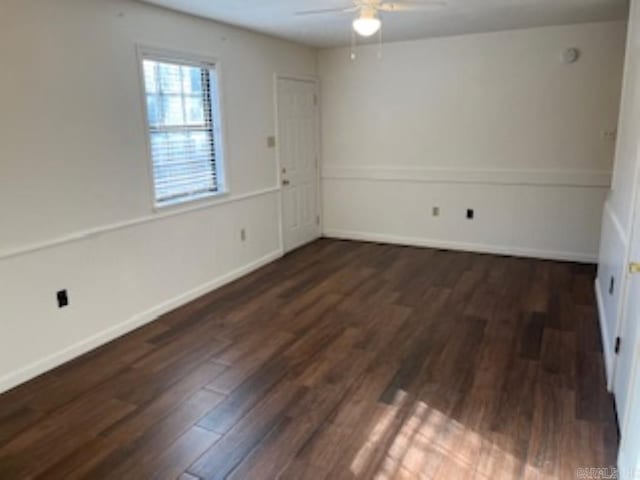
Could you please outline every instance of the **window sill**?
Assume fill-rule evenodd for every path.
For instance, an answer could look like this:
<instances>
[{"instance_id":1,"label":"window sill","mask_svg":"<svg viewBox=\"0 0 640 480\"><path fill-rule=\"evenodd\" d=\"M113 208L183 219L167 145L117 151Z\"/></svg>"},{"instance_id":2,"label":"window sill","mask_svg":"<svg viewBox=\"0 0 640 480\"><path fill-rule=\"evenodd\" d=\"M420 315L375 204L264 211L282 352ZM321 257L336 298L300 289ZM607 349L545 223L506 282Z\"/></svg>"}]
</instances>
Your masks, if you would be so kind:
<instances>
[{"instance_id":1,"label":"window sill","mask_svg":"<svg viewBox=\"0 0 640 480\"><path fill-rule=\"evenodd\" d=\"M229 190L203 194L187 198L188 199L181 198L154 205L153 210L156 213L175 212L188 211L205 207L219 203L228 198L230 194Z\"/></svg>"}]
</instances>

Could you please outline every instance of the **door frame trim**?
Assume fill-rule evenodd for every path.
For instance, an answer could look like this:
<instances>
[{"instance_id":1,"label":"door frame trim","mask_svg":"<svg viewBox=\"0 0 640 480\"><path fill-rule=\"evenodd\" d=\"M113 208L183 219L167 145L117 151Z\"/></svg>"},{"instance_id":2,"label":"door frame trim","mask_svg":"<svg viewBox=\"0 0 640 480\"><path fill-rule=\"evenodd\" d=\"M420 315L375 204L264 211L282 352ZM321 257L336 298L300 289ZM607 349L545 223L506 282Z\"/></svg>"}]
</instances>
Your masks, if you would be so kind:
<instances>
[{"instance_id":1,"label":"door frame trim","mask_svg":"<svg viewBox=\"0 0 640 480\"><path fill-rule=\"evenodd\" d=\"M280 142L279 101L278 87L281 80L290 80L309 83L314 85L315 94L318 100L316 111L316 154L317 160L316 169L316 214L320 220L317 230L318 237L322 236L323 229L324 230L321 188L322 188L320 171L321 172L322 167L321 128L321 112L320 79L314 75L303 75L274 73L273 78L274 122L276 169L276 179L278 187L278 197L279 209L278 213L279 235L279 246L282 252L287 253L290 251L285 248L284 236L284 203L283 199L281 165Z\"/></svg>"}]
</instances>

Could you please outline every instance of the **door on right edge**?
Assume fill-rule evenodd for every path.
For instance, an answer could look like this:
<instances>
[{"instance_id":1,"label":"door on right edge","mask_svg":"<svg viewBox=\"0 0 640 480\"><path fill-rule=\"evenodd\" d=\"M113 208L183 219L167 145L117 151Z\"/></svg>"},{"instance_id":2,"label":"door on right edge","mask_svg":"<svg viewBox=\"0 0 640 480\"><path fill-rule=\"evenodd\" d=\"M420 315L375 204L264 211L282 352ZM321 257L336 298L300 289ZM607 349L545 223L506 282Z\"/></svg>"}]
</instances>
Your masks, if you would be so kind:
<instances>
[{"instance_id":1,"label":"door on right edge","mask_svg":"<svg viewBox=\"0 0 640 480\"><path fill-rule=\"evenodd\" d=\"M613 388L622 436L620 450L621 467L630 468L640 468L640 192L638 192L630 241L629 264L627 270L627 289L623 311L620 349L616 364L616 368ZM621 478L625 478L623 471Z\"/></svg>"}]
</instances>

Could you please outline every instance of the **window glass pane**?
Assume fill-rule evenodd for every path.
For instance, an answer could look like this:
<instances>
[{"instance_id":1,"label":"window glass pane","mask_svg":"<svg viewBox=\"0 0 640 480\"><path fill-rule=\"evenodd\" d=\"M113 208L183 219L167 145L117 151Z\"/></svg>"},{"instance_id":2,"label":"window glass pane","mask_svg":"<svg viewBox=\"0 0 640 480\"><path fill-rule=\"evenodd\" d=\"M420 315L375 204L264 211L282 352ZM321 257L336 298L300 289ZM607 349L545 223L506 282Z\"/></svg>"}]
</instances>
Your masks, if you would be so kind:
<instances>
[{"instance_id":1,"label":"window glass pane","mask_svg":"<svg viewBox=\"0 0 640 480\"><path fill-rule=\"evenodd\" d=\"M213 142L212 133L209 131L203 131L199 132L192 132L191 137L192 141L195 148L198 152L206 152L207 156L211 157L214 155L213 148Z\"/></svg>"},{"instance_id":2,"label":"window glass pane","mask_svg":"<svg viewBox=\"0 0 640 480\"><path fill-rule=\"evenodd\" d=\"M189 124L194 125L201 125L205 123L204 100L202 96L197 97L191 96L185 98L186 122Z\"/></svg>"},{"instance_id":3,"label":"window glass pane","mask_svg":"<svg viewBox=\"0 0 640 480\"><path fill-rule=\"evenodd\" d=\"M202 69L193 67L182 67L183 89L186 94L194 93L197 94L202 94Z\"/></svg>"},{"instance_id":4,"label":"window glass pane","mask_svg":"<svg viewBox=\"0 0 640 480\"><path fill-rule=\"evenodd\" d=\"M153 126L158 126L161 122L161 116L162 116L160 108L160 97L157 95L147 95L147 108L149 124Z\"/></svg>"},{"instance_id":5,"label":"window glass pane","mask_svg":"<svg viewBox=\"0 0 640 480\"><path fill-rule=\"evenodd\" d=\"M215 174L213 164L211 160L211 138L209 132L195 132L187 133L176 132L172 133L152 133L152 149L154 156L154 173L157 199L165 199L185 195L215 190Z\"/></svg>"},{"instance_id":6,"label":"window glass pane","mask_svg":"<svg viewBox=\"0 0 640 480\"><path fill-rule=\"evenodd\" d=\"M144 76L146 88L146 93L156 93L158 90L157 80L156 73L156 62L145 60L143 64L144 70Z\"/></svg>"},{"instance_id":7,"label":"window glass pane","mask_svg":"<svg viewBox=\"0 0 640 480\"><path fill-rule=\"evenodd\" d=\"M158 204L180 202L218 191L220 183L217 177L216 138L217 133L213 128L213 110L217 101L215 85L215 72L204 68L145 59L143 65L145 84L156 202Z\"/></svg>"},{"instance_id":8,"label":"window glass pane","mask_svg":"<svg viewBox=\"0 0 640 480\"><path fill-rule=\"evenodd\" d=\"M216 70L210 70L209 73L209 92L210 98L214 99L218 98L218 94L217 87L218 89L217 81L217 77L215 71Z\"/></svg>"},{"instance_id":9,"label":"window glass pane","mask_svg":"<svg viewBox=\"0 0 640 480\"><path fill-rule=\"evenodd\" d=\"M183 101L182 97L176 95L162 96L162 125L167 126L172 126L182 125L185 123L184 118Z\"/></svg>"},{"instance_id":10,"label":"window glass pane","mask_svg":"<svg viewBox=\"0 0 640 480\"><path fill-rule=\"evenodd\" d=\"M177 65L162 63L158 63L158 71L161 91L164 93L180 93L182 89L182 84L181 80L180 67Z\"/></svg>"},{"instance_id":11,"label":"window glass pane","mask_svg":"<svg viewBox=\"0 0 640 480\"><path fill-rule=\"evenodd\" d=\"M168 134L164 133L159 133L155 132L151 134L151 144L152 152L154 163L154 168L161 167L167 163L167 159L170 158L170 147L169 138Z\"/></svg>"}]
</instances>

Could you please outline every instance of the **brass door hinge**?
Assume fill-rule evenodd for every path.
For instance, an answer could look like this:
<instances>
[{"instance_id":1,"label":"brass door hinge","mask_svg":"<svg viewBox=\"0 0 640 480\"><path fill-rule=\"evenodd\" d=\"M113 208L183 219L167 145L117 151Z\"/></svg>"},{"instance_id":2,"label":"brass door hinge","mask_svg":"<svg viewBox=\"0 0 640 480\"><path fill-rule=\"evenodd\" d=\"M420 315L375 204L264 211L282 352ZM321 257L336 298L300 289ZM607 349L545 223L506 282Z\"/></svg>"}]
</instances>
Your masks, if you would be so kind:
<instances>
[{"instance_id":1,"label":"brass door hinge","mask_svg":"<svg viewBox=\"0 0 640 480\"><path fill-rule=\"evenodd\" d=\"M636 262L631 262L629 265L629 273L632 274L636 274L640 273L640 263Z\"/></svg>"}]
</instances>

